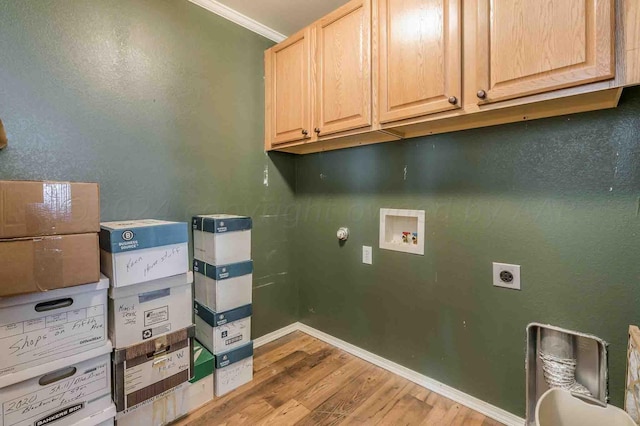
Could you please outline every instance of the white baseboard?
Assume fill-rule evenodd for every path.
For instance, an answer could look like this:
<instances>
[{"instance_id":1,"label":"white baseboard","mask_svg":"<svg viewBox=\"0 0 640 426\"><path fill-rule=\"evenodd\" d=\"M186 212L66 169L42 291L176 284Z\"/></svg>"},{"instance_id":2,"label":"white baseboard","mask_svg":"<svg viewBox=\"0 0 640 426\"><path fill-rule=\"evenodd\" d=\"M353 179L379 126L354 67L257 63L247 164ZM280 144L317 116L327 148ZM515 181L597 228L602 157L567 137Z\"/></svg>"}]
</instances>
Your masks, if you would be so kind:
<instances>
[{"instance_id":1,"label":"white baseboard","mask_svg":"<svg viewBox=\"0 0 640 426\"><path fill-rule=\"evenodd\" d=\"M415 371L398 364L323 332L301 323L297 322L283 328L270 333L254 340L254 347L258 347L295 331L301 331L373 364L426 388L502 423L509 426L521 426L525 424L525 420L509 412L428 377Z\"/></svg>"},{"instance_id":2,"label":"white baseboard","mask_svg":"<svg viewBox=\"0 0 640 426\"><path fill-rule=\"evenodd\" d=\"M255 348L259 347L282 337L295 331L300 331L300 323L296 322L282 328L269 333L257 338L253 342Z\"/></svg>"}]
</instances>

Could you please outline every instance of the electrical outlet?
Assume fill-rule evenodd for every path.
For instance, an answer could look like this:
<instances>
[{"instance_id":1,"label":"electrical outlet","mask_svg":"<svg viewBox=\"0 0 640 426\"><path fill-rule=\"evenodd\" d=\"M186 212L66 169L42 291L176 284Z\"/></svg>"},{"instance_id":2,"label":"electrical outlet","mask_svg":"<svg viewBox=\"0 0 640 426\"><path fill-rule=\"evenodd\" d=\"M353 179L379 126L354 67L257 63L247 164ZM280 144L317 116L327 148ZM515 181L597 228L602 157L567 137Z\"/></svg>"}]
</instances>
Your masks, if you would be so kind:
<instances>
[{"instance_id":1,"label":"electrical outlet","mask_svg":"<svg viewBox=\"0 0 640 426\"><path fill-rule=\"evenodd\" d=\"M372 247L370 246L363 246L362 249L362 263L371 265L372 263Z\"/></svg>"},{"instance_id":2,"label":"electrical outlet","mask_svg":"<svg viewBox=\"0 0 640 426\"><path fill-rule=\"evenodd\" d=\"M521 290L520 265L506 264L493 262L493 285L499 287L507 288L517 290Z\"/></svg>"}]
</instances>

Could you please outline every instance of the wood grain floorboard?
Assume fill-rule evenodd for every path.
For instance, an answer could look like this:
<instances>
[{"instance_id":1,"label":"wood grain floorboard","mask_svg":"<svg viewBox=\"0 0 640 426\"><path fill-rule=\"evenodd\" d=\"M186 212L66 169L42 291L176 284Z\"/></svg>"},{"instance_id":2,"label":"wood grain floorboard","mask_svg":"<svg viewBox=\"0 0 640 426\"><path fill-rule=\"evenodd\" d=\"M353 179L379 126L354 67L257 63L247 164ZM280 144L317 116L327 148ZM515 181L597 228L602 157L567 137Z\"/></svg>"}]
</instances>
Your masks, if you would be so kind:
<instances>
[{"instance_id":1,"label":"wood grain floorboard","mask_svg":"<svg viewBox=\"0 0 640 426\"><path fill-rule=\"evenodd\" d=\"M175 422L174 426L297 425L371 425L392 426L401 425L466 426L501 426L496 421L405 379L301 332L293 332L279 339L257 348L254 355L254 377L253 381L222 397L217 398L189 415Z\"/></svg>"}]
</instances>

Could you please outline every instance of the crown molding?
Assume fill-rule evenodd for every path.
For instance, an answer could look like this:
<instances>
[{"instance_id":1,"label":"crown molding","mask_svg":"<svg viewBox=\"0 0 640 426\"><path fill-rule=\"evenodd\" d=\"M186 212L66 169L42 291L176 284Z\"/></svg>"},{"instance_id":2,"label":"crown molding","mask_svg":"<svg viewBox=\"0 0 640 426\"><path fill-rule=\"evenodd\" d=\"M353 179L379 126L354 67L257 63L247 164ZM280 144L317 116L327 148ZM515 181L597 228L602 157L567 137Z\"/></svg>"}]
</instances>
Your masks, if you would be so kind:
<instances>
[{"instance_id":1,"label":"crown molding","mask_svg":"<svg viewBox=\"0 0 640 426\"><path fill-rule=\"evenodd\" d=\"M273 41L279 43L288 37L250 18L223 4L216 0L188 0L205 9L222 17Z\"/></svg>"}]
</instances>

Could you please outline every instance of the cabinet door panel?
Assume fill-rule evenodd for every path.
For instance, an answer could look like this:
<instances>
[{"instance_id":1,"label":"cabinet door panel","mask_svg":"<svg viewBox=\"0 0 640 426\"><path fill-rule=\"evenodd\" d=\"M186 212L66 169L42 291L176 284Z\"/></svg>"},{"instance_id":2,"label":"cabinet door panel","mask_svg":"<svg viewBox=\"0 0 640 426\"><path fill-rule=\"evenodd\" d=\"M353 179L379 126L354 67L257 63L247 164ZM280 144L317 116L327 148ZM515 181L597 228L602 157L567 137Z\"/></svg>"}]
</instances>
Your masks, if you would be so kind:
<instances>
[{"instance_id":1,"label":"cabinet door panel","mask_svg":"<svg viewBox=\"0 0 640 426\"><path fill-rule=\"evenodd\" d=\"M273 47L271 53L267 55L267 74L265 83L270 91L267 97L268 106L267 117L269 121L267 129L271 134L271 144L279 144L309 138L311 125L310 90L310 31L306 29L278 45Z\"/></svg>"},{"instance_id":2,"label":"cabinet door panel","mask_svg":"<svg viewBox=\"0 0 640 426\"><path fill-rule=\"evenodd\" d=\"M479 103L514 98L613 78L615 72L614 51L614 0L478 0L477 50L478 70L478 89L486 92L486 98Z\"/></svg>"},{"instance_id":3,"label":"cabinet door panel","mask_svg":"<svg viewBox=\"0 0 640 426\"><path fill-rule=\"evenodd\" d=\"M380 102L379 117L381 122L388 122L458 108L461 104L461 45L460 0L379 0L379 26L380 48L379 71L380 78L379 87Z\"/></svg>"},{"instance_id":4,"label":"cabinet door panel","mask_svg":"<svg viewBox=\"0 0 640 426\"><path fill-rule=\"evenodd\" d=\"M371 95L370 30L371 25L369 0L355 0L323 18L316 26L316 79L317 95L316 124L322 135L363 127L371 125Z\"/></svg>"}]
</instances>

